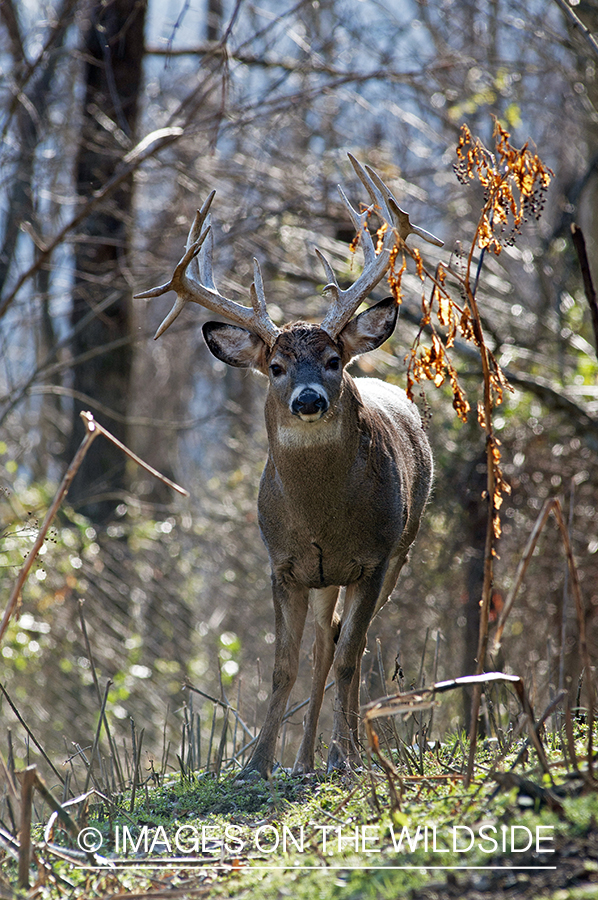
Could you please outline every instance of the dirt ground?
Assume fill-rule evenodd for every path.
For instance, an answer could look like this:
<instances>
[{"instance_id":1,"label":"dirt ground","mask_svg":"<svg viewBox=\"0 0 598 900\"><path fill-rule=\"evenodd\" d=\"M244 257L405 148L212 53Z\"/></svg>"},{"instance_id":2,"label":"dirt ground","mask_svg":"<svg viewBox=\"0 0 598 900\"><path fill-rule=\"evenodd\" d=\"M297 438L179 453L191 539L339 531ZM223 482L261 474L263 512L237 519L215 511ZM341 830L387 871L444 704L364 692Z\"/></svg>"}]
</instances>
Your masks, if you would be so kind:
<instances>
[{"instance_id":1,"label":"dirt ground","mask_svg":"<svg viewBox=\"0 0 598 900\"><path fill-rule=\"evenodd\" d=\"M541 858L531 856L521 861L521 865L556 865L556 870L497 872L480 871L456 875L450 872L444 881L431 884L411 893L411 900L448 900L453 897L462 900L534 900L556 896L560 900L584 900L598 897L598 826L594 826L585 836L555 840L555 853ZM492 864L500 865L501 860L495 859Z\"/></svg>"}]
</instances>

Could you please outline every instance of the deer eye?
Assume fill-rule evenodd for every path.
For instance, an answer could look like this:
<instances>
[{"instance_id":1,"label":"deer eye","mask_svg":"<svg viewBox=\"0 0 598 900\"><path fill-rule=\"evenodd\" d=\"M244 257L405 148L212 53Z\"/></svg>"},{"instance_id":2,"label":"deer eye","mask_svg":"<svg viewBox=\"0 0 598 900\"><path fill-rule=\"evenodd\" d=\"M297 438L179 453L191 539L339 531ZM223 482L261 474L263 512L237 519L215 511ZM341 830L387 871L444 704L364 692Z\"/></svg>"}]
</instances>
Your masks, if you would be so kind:
<instances>
[{"instance_id":1,"label":"deer eye","mask_svg":"<svg viewBox=\"0 0 598 900\"><path fill-rule=\"evenodd\" d=\"M274 378L278 377L284 374L284 370L282 366L278 364L273 364L269 366L271 374Z\"/></svg>"},{"instance_id":2,"label":"deer eye","mask_svg":"<svg viewBox=\"0 0 598 900\"><path fill-rule=\"evenodd\" d=\"M341 361L339 357L333 356L326 362L325 367L327 370L334 371L338 371L341 365Z\"/></svg>"}]
</instances>

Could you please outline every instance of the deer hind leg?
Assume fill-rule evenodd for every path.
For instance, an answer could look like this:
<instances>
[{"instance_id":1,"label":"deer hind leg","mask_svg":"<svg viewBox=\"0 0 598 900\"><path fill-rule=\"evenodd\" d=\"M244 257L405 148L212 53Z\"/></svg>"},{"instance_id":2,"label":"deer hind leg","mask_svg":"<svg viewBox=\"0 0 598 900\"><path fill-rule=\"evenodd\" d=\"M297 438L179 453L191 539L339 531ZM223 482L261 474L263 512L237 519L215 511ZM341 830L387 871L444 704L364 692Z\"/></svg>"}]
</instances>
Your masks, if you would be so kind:
<instances>
[{"instance_id":1,"label":"deer hind leg","mask_svg":"<svg viewBox=\"0 0 598 900\"><path fill-rule=\"evenodd\" d=\"M359 733L360 719L360 699L361 665L363 655L367 641L367 632L363 638L357 650L355 666L347 694L346 708L337 691L335 711L335 723L337 719L337 712L343 729L339 734L335 725L329 751L327 768L329 773L334 769L346 767L347 763L357 766L361 765Z\"/></svg>"},{"instance_id":2,"label":"deer hind leg","mask_svg":"<svg viewBox=\"0 0 598 900\"><path fill-rule=\"evenodd\" d=\"M273 595L275 614L275 658L272 682L272 692L265 721L252 756L241 774L241 778L252 772L256 772L266 779L271 772L274 760L277 740L288 699L297 676L300 646L308 607L308 589L295 585L287 585L273 577Z\"/></svg>"},{"instance_id":3,"label":"deer hind leg","mask_svg":"<svg viewBox=\"0 0 598 900\"><path fill-rule=\"evenodd\" d=\"M363 655L367 641L367 635L366 633L358 651L355 671L352 678L349 692L347 721L350 728L350 751L349 758L355 763L360 764L359 745L360 704L361 666Z\"/></svg>"},{"instance_id":4,"label":"deer hind leg","mask_svg":"<svg viewBox=\"0 0 598 900\"><path fill-rule=\"evenodd\" d=\"M331 667L335 648L335 642L338 636L339 620L335 612L339 591L339 587L333 586L322 589L314 590L311 597L315 620L315 637L313 659L313 668L311 692L307 713L304 720L304 731L302 741L295 762L293 770L294 775L306 774L314 770L315 745L319 715L324 694L327 677Z\"/></svg>"},{"instance_id":5,"label":"deer hind leg","mask_svg":"<svg viewBox=\"0 0 598 900\"><path fill-rule=\"evenodd\" d=\"M334 661L337 692L336 696L333 731L328 758L328 771L345 767L347 762L360 765L359 745L361 660L366 646L368 628L372 618L388 599L396 583L400 570L406 559L406 552L401 551L392 557L387 567L382 566L370 576L348 587L340 633Z\"/></svg>"}]
</instances>

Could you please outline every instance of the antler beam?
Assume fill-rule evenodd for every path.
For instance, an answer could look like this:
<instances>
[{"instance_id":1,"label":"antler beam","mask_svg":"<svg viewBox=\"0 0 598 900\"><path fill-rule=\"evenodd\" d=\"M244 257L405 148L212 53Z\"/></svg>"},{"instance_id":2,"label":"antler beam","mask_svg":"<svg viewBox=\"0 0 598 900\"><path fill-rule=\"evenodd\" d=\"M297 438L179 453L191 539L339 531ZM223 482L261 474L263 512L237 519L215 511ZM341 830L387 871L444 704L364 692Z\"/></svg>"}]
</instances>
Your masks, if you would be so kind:
<instances>
[{"instance_id":1,"label":"antler beam","mask_svg":"<svg viewBox=\"0 0 598 900\"><path fill-rule=\"evenodd\" d=\"M177 265L169 282L135 295L136 298L154 298L174 290L177 295L174 305L157 330L155 339L161 336L175 320L187 303L194 302L215 313L220 315L260 336L269 346L273 345L279 332L267 313L263 284L258 262L254 258L254 281L250 290L252 307L246 307L221 295L215 286L212 267L213 247L213 234L210 221L209 210L216 191L212 191L195 217L187 238L185 253Z\"/></svg>"},{"instance_id":2,"label":"antler beam","mask_svg":"<svg viewBox=\"0 0 598 900\"><path fill-rule=\"evenodd\" d=\"M341 187L339 192L359 236L364 256L364 268L358 279L346 291L340 288L330 264L317 249L317 254L324 267L328 283L323 291L332 298L332 304L321 326L333 339L337 337L359 306L386 273L390 265L390 252L398 236L404 241L412 233L437 246L443 246L443 241L421 228L411 224L408 213L401 209L391 191L374 170L367 166L363 167L352 155L348 154L352 166L368 193L372 202L362 213L358 213L351 205ZM374 209L387 226L380 249L377 253L368 227L368 219Z\"/></svg>"}]
</instances>

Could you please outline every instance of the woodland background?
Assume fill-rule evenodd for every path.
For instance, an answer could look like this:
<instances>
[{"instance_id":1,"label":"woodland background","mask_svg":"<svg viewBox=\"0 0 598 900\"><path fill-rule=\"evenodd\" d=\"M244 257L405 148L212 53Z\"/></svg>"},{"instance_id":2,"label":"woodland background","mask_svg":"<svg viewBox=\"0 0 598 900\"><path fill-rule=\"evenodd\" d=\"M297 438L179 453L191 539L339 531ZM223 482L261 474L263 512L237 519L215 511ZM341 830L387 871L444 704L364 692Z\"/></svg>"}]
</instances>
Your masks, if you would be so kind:
<instances>
[{"instance_id":1,"label":"woodland background","mask_svg":"<svg viewBox=\"0 0 598 900\"><path fill-rule=\"evenodd\" d=\"M584 231L595 285L598 280L598 2L425 0L205 0L62 0L54 2L4 0L0 7L0 473L0 569L2 609L58 483L84 434L79 412L86 409L141 457L191 491L184 502L101 438L95 441L23 593L20 619L13 621L0 651L0 682L32 732L57 765L91 744L99 707L80 620L81 603L101 689L111 680L107 708L118 742L129 741L131 717L145 731L144 748L159 760L165 740L177 747L191 695L202 734L209 733L211 706L182 688L186 681L215 697L225 694L252 728L261 724L269 689L274 637L267 558L255 523L257 486L266 451L262 380L214 361L200 337L205 311L187 309L159 342L151 340L173 297L135 301L132 294L168 280L195 211L213 187L217 286L247 304L254 255L261 263L271 315L278 322L323 315L323 274L312 250L316 244L333 259L340 278L352 279L352 228L335 187L340 181L355 204L366 199L348 164L347 151L376 168L417 223L445 239L441 252L420 245L426 264L455 258L472 243L483 196L454 177L455 148L463 122L490 147L496 116L519 146L530 140L554 174L544 210L500 256L485 255L478 291L487 341L513 385L495 419L511 494L504 501L494 588L494 616L500 611L528 536L547 497L562 497L584 598L590 654L596 656L598 591L598 366L590 312L570 234L573 221ZM450 390L427 383L415 392L436 455L437 479L424 526L391 603L372 625L363 676L371 697L381 693L376 637L389 682L399 651L405 686L471 673L475 667L486 516L484 439L473 412L463 425L452 410ZM580 673L576 621L560 537L553 523L544 532L509 622L498 667L522 676L540 708L562 687L576 703ZM357 362L355 371L405 384L405 359L419 324L421 287L410 259L399 325L390 344ZM38 753L4 694L0 701L0 753L24 762ZM480 362L458 341L451 356L474 409L480 386ZM436 736L467 724L467 705L454 704L435 717ZM307 636L295 701L307 696L311 642ZM290 765L301 713L287 730L284 764Z\"/></svg>"}]
</instances>

